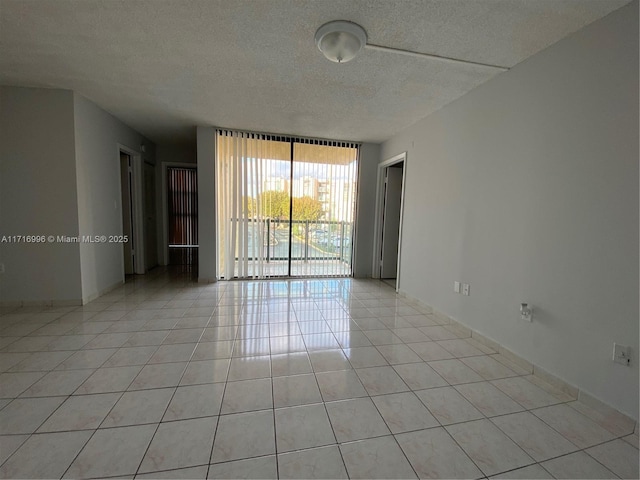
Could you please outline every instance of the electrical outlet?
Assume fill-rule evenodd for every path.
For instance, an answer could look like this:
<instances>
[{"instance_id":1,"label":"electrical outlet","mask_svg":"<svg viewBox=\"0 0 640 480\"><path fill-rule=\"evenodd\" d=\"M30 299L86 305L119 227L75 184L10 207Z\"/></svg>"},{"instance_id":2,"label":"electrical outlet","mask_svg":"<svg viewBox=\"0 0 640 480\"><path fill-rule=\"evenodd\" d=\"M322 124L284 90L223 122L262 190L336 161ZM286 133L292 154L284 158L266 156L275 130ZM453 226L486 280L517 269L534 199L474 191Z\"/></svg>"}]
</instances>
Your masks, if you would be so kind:
<instances>
[{"instance_id":1,"label":"electrical outlet","mask_svg":"<svg viewBox=\"0 0 640 480\"><path fill-rule=\"evenodd\" d=\"M468 296L470 295L470 285L468 284L463 283L462 286L462 291L463 295Z\"/></svg>"},{"instance_id":2,"label":"electrical outlet","mask_svg":"<svg viewBox=\"0 0 640 480\"><path fill-rule=\"evenodd\" d=\"M617 363L629 366L631 359L631 349L629 346L625 346L614 343L613 356L612 360Z\"/></svg>"},{"instance_id":3,"label":"electrical outlet","mask_svg":"<svg viewBox=\"0 0 640 480\"><path fill-rule=\"evenodd\" d=\"M533 309L528 303L521 303L520 308L521 319L530 322L532 321Z\"/></svg>"},{"instance_id":4,"label":"electrical outlet","mask_svg":"<svg viewBox=\"0 0 640 480\"><path fill-rule=\"evenodd\" d=\"M454 281L454 292L459 294L460 292L461 294L461 287L460 282L456 281Z\"/></svg>"}]
</instances>

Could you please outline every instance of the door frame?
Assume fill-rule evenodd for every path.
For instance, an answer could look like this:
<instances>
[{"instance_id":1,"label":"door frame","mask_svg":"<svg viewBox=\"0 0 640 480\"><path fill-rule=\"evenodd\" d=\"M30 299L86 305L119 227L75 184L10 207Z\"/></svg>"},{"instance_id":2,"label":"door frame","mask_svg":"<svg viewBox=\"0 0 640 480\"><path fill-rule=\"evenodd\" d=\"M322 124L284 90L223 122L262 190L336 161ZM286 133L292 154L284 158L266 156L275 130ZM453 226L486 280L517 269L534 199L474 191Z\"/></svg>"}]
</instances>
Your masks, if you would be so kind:
<instances>
[{"instance_id":1,"label":"door frame","mask_svg":"<svg viewBox=\"0 0 640 480\"><path fill-rule=\"evenodd\" d=\"M134 254L134 274L145 274L144 228L143 187L143 160L140 152L118 142L117 149L118 166L120 163L120 154L124 153L130 156L132 164L131 175L131 188L132 196L131 201L133 213L132 218L133 243L132 247ZM122 271L124 280L124 255L122 255ZM120 190L122 188L121 181L120 183ZM121 227L123 220L121 216ZM122 212L122 205L119 211ZM120 194L122 195L122 189Z\"/></svg>"},{"instance_id":2,"label":"door frame","mask_svg":"<svg viewBox=\"0 0 640 480\"><path fill-rule=\"evenodd\" d=\"M198 170L197 163L165 162L161 162L162 170L162 237L162 243L163 247L161 252L162 256L161 261L161 265L168 265L169 261L168 232L168 199L167 176L168 167L175 167L192 168L196 169L196 175Z\"/></svg>"},{"instance_id":3,"label":"door frame","mask_svg":"<svg viewBox=\"0 0 640 480\"><path fill-rule=\"evenodd\" d=\"M141 170L143 187L143 196L142 200L143 210L143 228L145 232L145 271L149 271L159 265L158 258L158 238L157 197L157 169L156 164L149 159L144 159ZM152 167L153 173L153 178L152 187L154 195L153 198L153 207L151 210L155 219L155 229L147 229L147 218L149 214L146 210L147 191L146 178L146 172L145 170L147 166ZM155 246L151 249L156 251L155 260L152 260L152 265L147 265L147 260L146 256L147 252L147 242L150 237L155 237ZM152 242L149 246L153 246Z\"/></svg>"},{"instance_id":4,"label":"door frame","mask_svg":"<svg viewBox=\"0 0 640 480\"><path fill-rule=\"evenodd\" d=\"M402 190L401 193L400 220L398 246L398 255L396 281L396 292L400 291L401 254L405 197L407 172L407 152L405 151L378 164L376 195L375 222L374 227L374 238L372 268L372 278L380 279L382 239L383 229L384 199L384 192L385 170L389 167L403 162Z\"/></svg>"}]
</instances>

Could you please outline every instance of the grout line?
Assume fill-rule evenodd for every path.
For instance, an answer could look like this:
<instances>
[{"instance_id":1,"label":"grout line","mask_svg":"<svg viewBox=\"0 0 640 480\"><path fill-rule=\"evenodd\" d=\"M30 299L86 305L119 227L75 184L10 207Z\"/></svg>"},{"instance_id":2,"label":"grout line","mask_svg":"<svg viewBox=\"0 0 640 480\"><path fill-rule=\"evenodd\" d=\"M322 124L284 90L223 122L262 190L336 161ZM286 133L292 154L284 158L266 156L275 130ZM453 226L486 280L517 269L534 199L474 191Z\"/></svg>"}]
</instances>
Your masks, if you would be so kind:
<instances>
[{"instance_id":1,"label":"grout line","mask_svg":"<svg viewBox=\"0 0 640 480\"><path fill-rule=\"evenodd\" d=\"M127 290L126 285L122 287L123 294L119 294L115 297L112 294L111 298L117 298L118 299L110 304L112 305L122 301L126 301L126 297L129 295L138 295L138 297L134 297L136 300L139 299L141 300L135 304L137 306L142 305L146 302L155 302L162 301L164 306L159 309L161 310L167 307L165 306L172 301L186 301L188 300L183 298L176 295L168 299L164 298L161 300L155 300L155 298L159 298L164 297L168 295L168 293L163 293L166 288L166 292L173 291L174 285L167 279L161 286L155 287L153 292L148 291L145 293L142 292L145 287L149 287L149 284L155 280L151 278L151 281L141 281L136 284L132 285L132 290L128 293L126 293ZM226 386L229 381L228 377L230 372L231 362L233 358L247 358L245 357L235 357L233 356L236 345L236 341L239 340L238 333L243 326L248 326L252 325L256 326L261 325L267 326L268 329L270 325L277 325L281 323L291 323L291 312L293 312L294 318L297 318L295 311L295 305L289 301L288 303L288 320L285 322L270 321L275 319L282 314L287 312L281 312L277 310L272 312L267 309L267 311L262 313L262 317L266 315L266 322L254 323L251 324L245 323L247 317L243 317L241 313L233 314L236 318L233 324L236 328L233 342L232 346L231 357L227 366L227 375L223 383L225 384L224 388L226 389ZM307 321L321 321L325 322L328 327L331 328L331 325L327 322L338 322L342 319L331 319L327 320L323 315L321 311L320 306L324 306L328 302L335 302L339 300L332 296L331 292L329 290L330 281L323 281L319 284L322 285L322 291L310 292L311 294L310 298L316 307L316 310L309 310L312 311L317 311L320 316L316 319L314 318ZM385 306L371 306L367 307L366 305L362 304L362 306L357 304L357 302L354 306L354 301L362 303L360 300L364 300L370 299L373 300L377 298L383 298L381 297L375 297L374 293L366 293L366 290L363 291L362 298L360 299L360 295L356 289L350 288L348 290L351 296L352 300L345 305L347 309L345 313L354 308L365 308L369 309L382 308L388 308ZM211 317L203 329L200 336L199 340L194 344L194 348L189 359L186 363L185 367L182 371L180 378L176 387L157 387L160 388L174 388L174 391L170 400L165 409L163 416L166 415L166 412L177 391L180 386L179 384L184 375L189 364L193 361L193 357L195 350L200 343L203 335L204 335L205 329L209 327L214 318L218 318L218 316L214 316L213 312ZM269 335L268 337L262 337L269 342L269 348L270 370L270 376L272 396L273 407L272 409L274 417L274 434L276 434L275 425L275 395L273 381L273 366L271 360L274 354L271 348L270 341L271 338L278 338L277 336L273 336ZM216 298L218 303L214 309L215 312L221 304L222 299L229 293L229 298L242 298L242 295L246 294L246 292L225 292L226 287L225 285L225 289L216 288L215 291L219 293L211 297L202 297L207 299L212 298ZM125 392L105 392L91 393L83 395L62 395L59 397L67 397L52 413L49 417L42 422L38 428L48 420L51 416L55 414L58 410L67 400L73 396L84 396L105 394L114 393L122 393L118 399L114 404L114 405L109 412L105 417L106 418L109 414L115 407L122 397L128 390L123 391ZM36 331L42 328L47 325L53 324L54 322L58 322L59 319L63 317L68 313L84 311L81 306L68 312L62 312L59 316L44 324L34 330L28 334L16 338L20 339L25 338L36 338L41 336L39 335L31 335ZM199 295L192 299L188 299L191 301L191 305L196 302L200 294L208 290L204 288L197 288L195 289L189 288L189 282L185 281L182 285L181 289L186 293L190 290L195 291L200 291ZM102 368L120 368L118 367L102 367L105 363L119 352L124 346L115 347L116 351L106 360L97 368L90 369L93 371L86 381L98 370ZM611 432L607 429L601 426L603 428L613 435L614 435L614 439L610 439L595 445L590 446L585 448L577 451L584 451L595 446L604 444L610 442L615 439L624 439L628 434L621 435L619 436ZM162 418L157 426L153 436L150 441L139 465L137 470L138 474L141 464L145 457L152 442L156 435L159 428L160 423L168 423L170 422L162 422ZM128 309L127 312L119 318L115 320L109 320L114 326L116 322L123 321L134 321L137 319L132 319L128 317L130 312ZM80 450L80 451L69 465L68 470L75 460L80 453L82 452L93 436L100 428L100 426L96 429L86 429L89 430L94 430L92 434L84 445ZM228 307L239 306L240 308L239 312L243 311L247 305L246 300L242 300L239 304L237 303L231 303L227 305L226 304L223 306ZM326 406L326 401L322 400L322 404L324 405L325 411L329 420L339 451L342 458L342 452L339 447L342 445L337 443L337 439L335 436L335 432L331 423ZM429 365L429 362L425 361L421 358L421 362L411 362L386 365L384 366L391 366L395 373L395 366L399 365L416 363L414 364L425 364ZM218 420L216 423L216 431L214 431L214 438L212 444L212 449L209 460L209 465L212 459L213 447L215 443L215 438L217 434L217 430L219 423L219 419L222 415L220 412L218 416ZM136 333L136 331L132 331L130 332L102 332L97 334L93 334L93 339L89 341L92 341L96 338L101 334L120 333L130 333L130 337ZM195 318L197 317L187 317L181 316L170 330L171 331L181 330L181 328L176 328L177 324L183 321L183 319ZM556 399L558 402L550 405L567 404L576 401L575 399L565 400ZM98 350L104 348L106 349L108 347L103 347L96 349L91 349L69 350L73 352L68 358L74 355L75 353L83 351ZM501 416L510 415L511 413L502 414L495 416L489 417L480 411L484 419L488 419L490 420ZM477 382L469 382L461 384L452 384L445 380L449 388L450 387L456 387L460 385L479 383ZM409 313L406 315L400 315L396 314L398 318L402 318L403 316L414 315L423 315L426 313L418 311L418 313ZM393 331L392 327L384 323L384 327L376 330L385 331ZM315 369L312 364L312 373L314 376L319 391L321 392L316 374ZM528 409L523 406L525 412L530 412L542 408L549 407L547 406L537 407ZM530 375L529 371L522 375L517 374L516 375L514 371L514 377L506 377L504 378L526 377ZM358 325L357 321L359 320L363 321L369 318L380 318L378 315L370 317L355 319L355 324ZM335 348L340 350L343 354L346 354L344 346L338 342L339 346ZM25 442L29 440L33 435L42 435L39 433L34 432L27 435ZM97 315L101 312L95 312L93 316L80 322L78 323L81 324L84 322L90 322L92 317ZM312 352L319 352L324 350L313 350L309 351L308 348L306 351L300 353L306 353L307 357ZM49 335L51 336L61 338L72 334L65 333L60 335ZM336 333L337 332L331 332L325 332L330 333L334 340L337 340L336 336L341 332ZM277 444L275 436L274 436L274 440L276 449L276 468L278 468L277 457ZM415 395L415 391L427 390L431 388L439 388L437 387L431 387L427 389L414 390L410 389L408 390ZM491 383L494 379L488 379L484 378L479 382L484 382ZM378 353L382 354L381 353L378 347L383 345L372 345ZM45 371L42 378L52 371L66 371L64 370L54 370L49 371ZM543 388L533 384L535 386L542 389L544 391L555 398L555 396L550 392L548 392ZM353 365L349 362L352 368L345 371L351 370L355 372L357 376L357 369L353 368ZM145 388L137 391L154 390L158 388ZM495 354L486 353L482 352L481 356L490 356ZM574 409L572 409L582 416L588 419L584 414ZM0 351L5 352L8 345L12 345L10 344L4 346ZM511 396L505 392L499 389L501 393L505 394L507 397L511 398ZM454 358L459 360L463 358L469 358L467 357L459 357L454 355ZM365 331L357 330L366 336L366 332L371 331L369 330ZM21 398L47 398L45 397L18 397ZM23 352L28 354L30 356L34 353L38 353L35 351L33 352ZM406 346L410 346L408 343L403 341L401 344ZM428 406L420 399L421 403L429 410ZM341 282L341 289L346 289L343 284L345 282ZM221 402L221 407L224 400L224 390ZM372 396L367 392L368 397L372 402ZM434 417L440 426L443 427L439 421L434 415ZM162 346L158 344L154 353ZM165 471L181 470L181 468L176 469L170 469ZM168 345L179 345L185 343L178 343L176 344L165 344ZM137 374L129 385L130 386L137 377ZM103 310L103 312L110 311L119 311L117 310ZM151 365L147 362L146 364L142 365L142 369L144 366ZM145 325L151 321L154 319L148 319ZM225 311L228 310L235 310L232 308L226 308ZM136 346L134 347L126 347L129 348L138 348L141 346ZM564 438L566 438L559 431L558 433ZM569 455L576 452L571 452L563 456ZM549 425L554 431L558 431L556 429ZM166 362L169 363L183 363L181 362ZM346 468L345 462L343 457L343 464ZM18 323L18 319L17 321L11 324L12 325ZM215 325L218 326L229 326L226 324L224 325ZM385 424L387 424L386 420L382 417ZM119 427L105 427L108 428L121 428ZM56 432L42 432L45 433L58 433ZM207 470L207 474L209 473L210 465ZM22 447L17 447L16 452L21 448ZM16 373L28 373L26 372L13 372ZM136 311L135 307L130 311ZM258 315L259 311L252 315ZM307 342L304 341L304 335L303 337L303 341L306 345ZM475 371L472 367L466 366L469 368ZM298 321L296 321L296 325L300 326L299 325ZM365 368L376 368L374 367L362 367ZM101 426L104 421L104 418L100 424ZM13 435L24 435L22 434L10 434ZM288 284L291 285L291 281L288 281ZM70 372L76 369L69 369ZM75 326L70 329L71 330L75 329ZM468 357L478 356L476 355L472 355ZM514 402L518 403L513 397ZM14 399L9 399L11 404L11 402ZM191 466L187 467L182 467L185 468L191 468ZM331 311L329 308L325 311ZM11 456L6 459L7 462ZM143 330L146 331L154 331L152 330ZM502 431L497 425L495 426ZM420 328L415 326L412 328ZM3 408L9 404L2 406ZM518 446L517 442L513 442ZM144 296L140 297L141 293ZM369 295L374 295L373 298ZM463 340L464 340L468 337L464 337ZM33 383L37 383L40 379L35 382ZM353 400L351 399L343 399L346 400ZM504 434L509 438L509 435ZM221 463L228 463L226 462L218 462ZM441 341L436 340L437 343ZM386 357L383 356L387 362ZM111 328L110 325L107 329ZM52 342L56 341L55 338ZM187 343L193 343L191 342L184 342ZM70 430L73 431L79 431L77 430ZM349 442L342 442L345 443L351 443ZM192 308L191 306L186 308ZM224 316L227 316L226 312ZM0 316L0 322L2 317ZM455 338L461 338L460 336ZM47 349L45 352L49 352ZM19 351L14 353L20 353ZM286 352L282 354L288 354ZM6 373L12 373L11 371ZM457 388L454 390L457 392ZM512 413L518 413L517 411ZM203 418L202 416L197 418ZM175 421L179 421L177 418ZM558 456L553 458L559 458ZM104 296L102 299L105 300ZM457 422L460 423L465 423L463 422ZM407 432L401 432L404 433L409 433ZM317 447L311 447L314 448L319 448ZM300 449L303 450L308 450L306 449ZM301 451L299 450L293 450L296 451ZM248 457L251 458L256 458L254 457ZM84 312L89 312L88 310ZM350 322L352 320L347 320ZM541 420L546 424L541 418ZM495 424L492 422L493 426ZM23 360L26 360L28 357ZM257 303L258 305L261 303ZM106 307L107 309L110 307ZM474 404L470 402L472 405Z\"/></svg>"},{"instance_id":2,"label":"grout line","mask_svg":"<svg viewBox=\"0 0 640 480\"><path fill-rule=\"evenodd\" d=\"M223 403L225 398L226 391L226 387L228 383L231 366L231 359L229 359L222 395L220 401L220 408L213 435L211 450L209 455L209 459L207 467L206 477L204 478L209 478L209 473L211 468L211 464L213 459L213 453L220 423L220 418L222 410ZM235 347L235 342L237 338L240 328L238 326L235 330L234 338L230 355L232 355ZM217 309L220 304L221 298L218 298L218 302L215 309ZM244 308L241 306L239 314L241 314ZM212 315L210 322L214 320Z\"/></svg>"}]
</instances>

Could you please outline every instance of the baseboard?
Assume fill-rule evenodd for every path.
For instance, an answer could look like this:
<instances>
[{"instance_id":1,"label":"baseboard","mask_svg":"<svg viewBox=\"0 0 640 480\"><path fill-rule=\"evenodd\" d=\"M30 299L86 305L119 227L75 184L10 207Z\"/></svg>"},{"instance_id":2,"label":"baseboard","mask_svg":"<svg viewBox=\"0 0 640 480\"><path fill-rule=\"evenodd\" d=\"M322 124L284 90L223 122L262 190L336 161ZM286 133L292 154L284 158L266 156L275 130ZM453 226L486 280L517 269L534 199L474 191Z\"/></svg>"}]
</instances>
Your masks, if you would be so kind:
<instances>
[{"instance_id":1,"label":"baseboard","mask_svg":"<svg viewBox=\"0 0 640 480\"><path fill-rule=\"evenodd\" d=\"M125 284L124 280L120 280L102 290L84 297L80 305L85 305L94 300L118 288Z\"/></svg>"},{"instance_id":2,"label":"baseboard","mask_svg":"<svg viewBox=\"0 0 640 480\"><path fill-rule=\"evenodd\" d=\"M634 432L638 432L638 420L620 411L576 386L532 363L508 349L493 339L482 334L465 324L404 293L398 292L400 296L412 303L423 305L432 311L432 315L445 324L453 326L466 334L468 331L470 337L501 354L505 358L541 381L544 382L597 411L603 416L616 417L619 422L634 422Z\"/></svg>"},{"instance_id":3,"label":"baseboard","mask_svg":"<svg viewBox=\"0 0 640 480\"><path fill-rule=\"evenodd\" d=\"M82 305L82 299L71 299L69 300L38 300L16 301L4 301L0 302L0 307L61 307L78 306Z\"/></svg>"},{"instance_id":4,"label":"baseboard","mask_svg":"<svg viewBox=\"0 0 640 480\"><path fill-rule=\"evenodd\" d=\"M433 310L431 306L419 300L409 296L405 291L400 290L397 292L398 296L399 296L415 306L419 307L418 309L424 313L428 314L432 314Z\"/></svg>"},{"instance_id":5,"label":"baseboard","mask_svg":"<svg viewBox=\"0 0 640 480\"><path fill-rule=\"evenodd\" d=\"M198 279L198 283L217 283L218 279L217 278L203 277L199 277Z\"/></svg>"}]
</instances>

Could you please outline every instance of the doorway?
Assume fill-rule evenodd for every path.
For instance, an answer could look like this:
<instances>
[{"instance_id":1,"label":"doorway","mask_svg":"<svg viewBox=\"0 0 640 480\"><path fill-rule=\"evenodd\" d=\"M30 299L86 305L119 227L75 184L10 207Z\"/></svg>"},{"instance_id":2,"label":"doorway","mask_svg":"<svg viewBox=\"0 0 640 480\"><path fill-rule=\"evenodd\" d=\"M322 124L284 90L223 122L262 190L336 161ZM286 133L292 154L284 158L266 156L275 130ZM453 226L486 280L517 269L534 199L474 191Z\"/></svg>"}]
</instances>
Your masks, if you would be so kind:
<instances>
[{"instance_id":1,"label":"doorway","mask_svg":"<svg viewBox=\"0 0 640 480\"><path fill-rule=\"evenodd\" d=\"M198 204L197 171L195 167L166 166L167 188L167 216L168 264L184 266L194 272L198 264Z\"/></svg>"},{"instance_id":2,"label":"doorway","mask_svg":"<svg viewBox=\"0 0 640 480\"><path fill-rule=\"evenodd\" d=\"M374 241L374 254L373 277L381 279L398 291L400 274L402 225L404 193L404 186L406 175L406 152L379 164L378 173L377 208L376 219L376 235Z\"/></svg>"},{"instance_id":3,"label":"doorway","mask_svg":"<svg viewBox=\"0 0 640 480\"><path fill-rule=\"evenodd\" d=\"M122 226L122 234L129 240L123 243L123 251L124 275L131 275L135 273L134 266L135 266L134 231L133 224L134 220L133 203L132 158L130 154L120 151L121 194Z\"/></svg>"},{"instance_id":4,"label":"doorway","mask_svg":"<svg viewBox=\"0 0 640 480\"><path fill-rule=\"evenodd\" d=\"M145 198L145 171L143 165L143 159L139 152L121 144L117 144L117 152L120 169L121 202L120 211L122 222L122 235L127 237L127 241L122 243L123 275L138 274L144 274L146 270L145 239L148 228L145 224L145 212L151 210L144 203L151 203L152 198ZM150 223L155 223L155 215L152 211ZM152 195L154 186L150 186Z\"/></svg>"}]
</instances>

